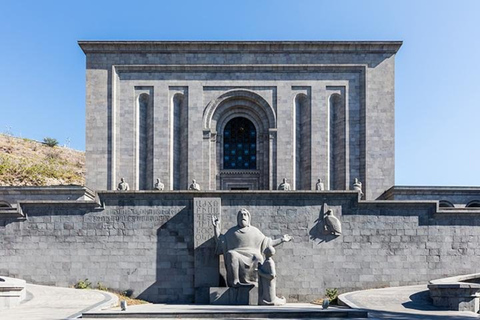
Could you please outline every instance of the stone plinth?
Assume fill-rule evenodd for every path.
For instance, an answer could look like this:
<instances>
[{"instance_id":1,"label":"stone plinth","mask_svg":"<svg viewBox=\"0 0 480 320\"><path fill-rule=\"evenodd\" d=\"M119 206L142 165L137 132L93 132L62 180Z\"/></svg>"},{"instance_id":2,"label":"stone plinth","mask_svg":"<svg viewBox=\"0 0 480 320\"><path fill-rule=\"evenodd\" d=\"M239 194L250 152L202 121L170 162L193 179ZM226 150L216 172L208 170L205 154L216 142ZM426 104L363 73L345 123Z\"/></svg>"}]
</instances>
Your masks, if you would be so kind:
<instances>
[{"instance_id":1,"label":"stone plinth","mask_svg":"<svg viewBox=\"0 0 480 320\"><path fill-rule=\"evenodd\" d=\"M26 298L26 290L25 288L26 284L25 280L4 277L0 277L0 310L10 308L18 305L22 301Z\"/></svg>"},{"instance_id":2,"label":"stone plinth","mask_svg":"<svg viewBox=\"0 0 480 320\"><path fill-rule=\"evenodd\" d=\"M217 305L258 305L258 288L252 285L251 286L231 287L210 287L210 304Z\"/></svg>"},{"instance_id":3,"label":"stone plinth","mask_svg":"<svg viewBox=\"0 0 480 320\"><path fill-rule=\"evenodd\" d=\"M480 309L480 285L478 282L480 278L480 274L471 274L468 275L432 280L428 286L431 297L435 306L445 309L459 311L470 311L476 313L478 313Z\"/></svg>"}]
</instances>

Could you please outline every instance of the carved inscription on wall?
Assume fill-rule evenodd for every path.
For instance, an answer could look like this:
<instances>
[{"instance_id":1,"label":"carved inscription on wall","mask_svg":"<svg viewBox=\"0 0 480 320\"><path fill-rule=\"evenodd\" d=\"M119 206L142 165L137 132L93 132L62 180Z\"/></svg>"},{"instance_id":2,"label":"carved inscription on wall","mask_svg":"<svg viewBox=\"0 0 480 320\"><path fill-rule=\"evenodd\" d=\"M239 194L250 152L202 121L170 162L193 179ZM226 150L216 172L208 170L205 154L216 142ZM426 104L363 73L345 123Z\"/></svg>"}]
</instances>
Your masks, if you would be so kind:
<instances>
[{"instance_id":1,"label":"carved inscription on wall","mask_svg":"<svg viewBox=\"0 0 480 320\"><path fill-rule=\"evenodd\" d=\"M212 216L216 216L220 219L221 207L221 198L194 198L194 247L198 247L213 237Z\"/></svg>"},{"instance_id":2,"label":"carved inscription on wall","mask_svg":"<svg viewBox=\"0 0 480 320\"><path fill-rule=\"evenodd\" d=\"M101 214L89 214L85 215L84 220L85 222L90 223L102 224L105 226L99 228L109 229L109 226L114 226L119 225L125 227L131 227L138 226L139 223L144 223L147 225L153 225L157 226L162 225L168 221L176 212L175 210L163 208L140 208L118 207L106 208Z\"/></svg>"}]
</instances>

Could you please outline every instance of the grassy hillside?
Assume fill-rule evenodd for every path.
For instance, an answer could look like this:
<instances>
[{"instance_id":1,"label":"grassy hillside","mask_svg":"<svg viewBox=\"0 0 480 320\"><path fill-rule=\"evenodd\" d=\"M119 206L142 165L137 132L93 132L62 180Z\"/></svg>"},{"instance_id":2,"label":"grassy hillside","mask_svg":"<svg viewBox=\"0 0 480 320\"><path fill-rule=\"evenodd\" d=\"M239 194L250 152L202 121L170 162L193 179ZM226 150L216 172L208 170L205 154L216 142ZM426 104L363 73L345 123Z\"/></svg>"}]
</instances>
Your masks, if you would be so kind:
<instances>
[{"instance_id":1,"label":"grassy hillside","mask_svg":"<svg viewBox=\"0 0 480 320\"><path fill-rule=\"evenodd\" d=\"M0 186L33 186L66 185L70 184L85 185L85 153L80 151L57 146L51 147L37 141L0 134Z\"/></svg>"}]
</instances>

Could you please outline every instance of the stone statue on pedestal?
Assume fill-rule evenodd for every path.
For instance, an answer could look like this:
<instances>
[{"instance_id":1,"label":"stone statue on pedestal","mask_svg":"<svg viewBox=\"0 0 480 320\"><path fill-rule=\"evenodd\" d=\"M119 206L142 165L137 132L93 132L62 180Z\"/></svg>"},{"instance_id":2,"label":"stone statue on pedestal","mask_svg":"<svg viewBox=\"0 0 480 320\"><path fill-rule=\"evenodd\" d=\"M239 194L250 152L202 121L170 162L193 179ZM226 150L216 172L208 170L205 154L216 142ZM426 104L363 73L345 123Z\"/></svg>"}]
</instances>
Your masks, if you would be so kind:
<instances>
[{"instance_id":1,"label":"stone statue on pedestal","mask_svg":"<svg viewBox=\"0 0 480 320\"><path fill-rule=\"evenodd\" d=\"M286 178L283 178L283 179L282 183L278 186L278 190L284 190L286 191L291 190L290 184L288 183Z\"/></svg>"},{"instance_id":2,"label":"stone statue on pedestal","mask_svg":"<svg viewBox=\"0 0 480 320\"><path fill-rule=\"evenodd\" d=\"M274 240L266 236L259 230L255 227L251 226L251 213L247 210L243 208L238 211L237 218L237 226L231 228L224 234L220 234L220 222L217 216L212 216L212 223L214 227L214 238L216 242L216 248L217 254L223 254L227 273L227 285L230 287L238 287L244 285L254 286L256 282L257 276L256 268L259 263L263 263L264 259L262 253L269 246L276 246L282 243L291 241L292 237L286 234L279 239Z\"/></svg>"},{"instance_id":3,"label":"stone statue on pedestal","mask_svg":"<svg viewBox=\"0 0 480 320\"><path fill-rule=\"evenodd\" d=\"M195 179L193 179L191 185L190 183L189 190L191 190L200 191L201 189L200 190L200 185L197 183Z\"/></svg>"},{"instance_id":4,"label":"stone statue on pedestal","mask_svg":"<svg viewBox=\"0 0 480 320\"><path fill-rule=\"evenodd\" d=\"M154 190L156 190L163 191L164 189L164 185L159 178L157 178L154 186Z\"/></svg>"},{"instance_id":5,"label":"stone statue on pedestal","mask_svg":"<svg viewBox=\"0 0 480 320\"><path fill-rule=\"evenodd\" d=\"M280 298L276 296L276 271L275 264L272 257L275 253L275 249L269 245L264 251L265 258L266 258L264 262L258 264L259 285L258 298L258 305L275 305L273 306L283 305L286 303L286 299L283 297Z\"/></svg>"},{"instance_id":6,"label":"stone statue on pedestal","mask_svg":"<svg viewBox=\"0 0 480 320\"><path fill-rule=\"evenodd\" d=\"M318 179L317 183L316 184L316 191L321 191L325 190L324 187L324 182L323 184L322 179Z\"/></svg>"},{"instance_id":7,"label":"stone statue on pedestal","mask_svg":"<svg viewBox=\"0 0 480 320\"><path fill-rule=\"evenodd\" d=\"M129 186L128 183L126 183L123 177L119 180L121 181L118 185L117 190L122 191L127 191L129 190Z\"/></svg>"},{"instance_id":8,"label":"stone statue on pedestal","mask_svg":"<svg viewBox=\"0 0 480 320\"><path fill-rule=\"evenodd\" d=\"M353 190L359 191L360 196L363 197L362 184L358 179L359 178L355 178L354 181L353 186Z\"/></svg>"}]
</instances>

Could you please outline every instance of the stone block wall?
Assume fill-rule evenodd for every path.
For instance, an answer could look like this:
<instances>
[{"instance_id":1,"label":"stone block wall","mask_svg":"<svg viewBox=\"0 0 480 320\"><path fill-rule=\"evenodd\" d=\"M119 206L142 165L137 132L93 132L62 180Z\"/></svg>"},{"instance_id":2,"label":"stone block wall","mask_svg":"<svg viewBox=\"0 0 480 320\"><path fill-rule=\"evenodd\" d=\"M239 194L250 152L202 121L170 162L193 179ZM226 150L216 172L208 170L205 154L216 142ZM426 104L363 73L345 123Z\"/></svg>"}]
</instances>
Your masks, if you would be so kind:
<instances>
[{"instance_id":1,"label":"stone block wall","mask_svg":"<svg viewBox=\"0 0 480 320\"><path fill-rule=\"evenodd\" d=\"M194 210L194 199L207 198L212 203L221 203L220 215L222 232L235 225L237 211L244 206L252 213L252 225L260 229L266 236L277 238L286 233L294 237L293 241L280 245L274 258L278 272L277 291L291 302L298 301L307 302L322 296L327 288L337 288L342 292L361 289L422 283L442 277L475 272L480 255L480 211L437 212L436 202L360 201L356 192L282 192L278 191L206 192L180 192L104 192L99 194L101 206L95 203L21 203L26 219L0 218L0 274L22 278L30 282L65 286L69 286L85 278L119 290L133 290L134 295L156 302L181 303L200 302L201 293L208 287L220 285L221 260L213 254L210 224L212 211ZM322 215L326 205L342 221L343 233L338 237L324 234Z\"/></svg>"}]
</instances>

